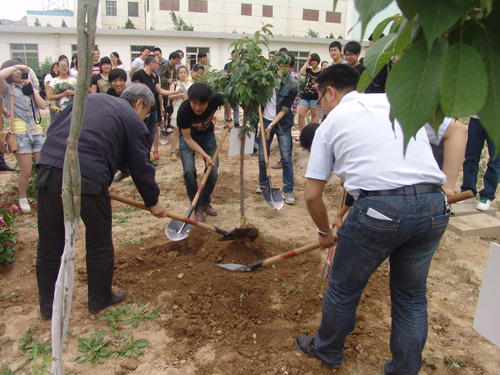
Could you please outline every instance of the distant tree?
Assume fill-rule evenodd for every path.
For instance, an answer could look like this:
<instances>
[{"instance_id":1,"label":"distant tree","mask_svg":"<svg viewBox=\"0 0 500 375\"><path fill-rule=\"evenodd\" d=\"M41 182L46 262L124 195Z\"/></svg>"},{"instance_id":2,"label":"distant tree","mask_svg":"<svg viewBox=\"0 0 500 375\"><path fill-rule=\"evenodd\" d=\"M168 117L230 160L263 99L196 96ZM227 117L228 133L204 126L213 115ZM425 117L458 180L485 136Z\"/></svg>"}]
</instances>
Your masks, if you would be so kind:
<instances>
[{"instance_id":1,"label":"distant tree","mask_svg":"<svg viewBox=\"0 0 500 375\"><path fill-rule=\"evenodd\" d=\"M178 18L175 13L176 12L171 11L170 13L171 19L174 24L173 30L182 31L193 31L194 27L191 25L187 25L183 19L183 18L179 16Z\"/></svg>"},{"instance_id":2,"label":"distant tree","mask_svg":"<svg viewBox=\"0 0 500 375\"><path fill-rule=\"evenodd\" d=\"M35 26L41 26L41 24L39 20L38 19L37 17L35 21Z\"/></svg>"},{"instance_id":3,"label":"distant tree","mask_svg":"<svg viewBox=\"0 0 500 375\"><path fill-rule=\"evenodd\" d=\"M306 36L308 36L314 38L319 38L319 33L314 31L310 28L309 27L308 32Z\"/></svg>"},{"instance_id":4,"label":"distant tree","mask_svg":"<svg viewBox=\"0 0 500 375\"><path fill-rule=\"evenodd\" d=\"M329 36L327 36L327 38L334 39L336 38L334 36L331 32Z\"/></svg>"},{"instance_id":5,"label":"distant tree","mask_svg":"<svg viewBox=\"0 0 500 375\"><path fill-rule=\"evenodd\" d=\"M343 39L343 36L342 35L338 35L340 36L336 39Z\"/></svg>"},{"instance_id":6,"label":"distant tree","mask_svg":"<svg viewBox=\"0 0 500 375\"><path fill-rule=\"evenodd\" d=\"M67 25L65 21L64 20L63 18L61 27L67 27Z\"/></svg>"},{"instance_id":7,"label":"distant tree","mask_svg":"<svg viewBox=\"0 0 500 375\"><path fill-rule=\"evenodd\" d=\"M131 18L128 18L126 23L124 27L126 29L135 29L135 25L134 24L130 19Z\"/></svg>"},{"instance_id":8,"label":"distant tree","mask_svg":"<svg viewBox=\"0 0 500 375\"><path fill-rule=\"evenodd\" d=\"M47 21L46 27L52 27L52 25L48 22Z\"/></svg>"}]
</instances>

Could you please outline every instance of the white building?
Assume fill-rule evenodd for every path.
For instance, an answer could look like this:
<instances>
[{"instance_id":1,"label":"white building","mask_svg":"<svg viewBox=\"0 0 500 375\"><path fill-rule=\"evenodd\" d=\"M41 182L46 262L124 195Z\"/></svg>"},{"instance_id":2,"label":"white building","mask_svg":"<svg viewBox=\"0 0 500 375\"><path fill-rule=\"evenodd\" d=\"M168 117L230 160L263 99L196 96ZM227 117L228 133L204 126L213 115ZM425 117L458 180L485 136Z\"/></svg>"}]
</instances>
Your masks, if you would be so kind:
<instances>
[{"instance_id":1,"label":"white building","mask_svg":"<svg viewBox=\"0 0 500 375\"><path fill-rule=\"evenodd\" d=\"M207 52L210 64L217 69L222 69L224 65L230 59L230 44L245 35L235 33L143 30L98 28L96 32L96 44L101 52L101 56L108 56L112 52L118 52L122 61L129 71L133 59L139 55L141 46L157 46L162 49L164 57L168 59L169 53L178 49L184 51L187 58L191 65L195 62L197 53L201 51ZM49 58L55 61L59 55L64 54L70 58L77 51L76 40L76 29L69 27L0 26L0 55L2 59L17 58L33 67ZM328 47L333 39L275 35L270 41L269 50L278 50L284 46L298 58L294 69L298 71L310 53L318 53L323 61L330 61ZM363 42L363 53L368 43ZM263 54L267 56L268 51L264 50Z\"/></svg>"}]
</instances>

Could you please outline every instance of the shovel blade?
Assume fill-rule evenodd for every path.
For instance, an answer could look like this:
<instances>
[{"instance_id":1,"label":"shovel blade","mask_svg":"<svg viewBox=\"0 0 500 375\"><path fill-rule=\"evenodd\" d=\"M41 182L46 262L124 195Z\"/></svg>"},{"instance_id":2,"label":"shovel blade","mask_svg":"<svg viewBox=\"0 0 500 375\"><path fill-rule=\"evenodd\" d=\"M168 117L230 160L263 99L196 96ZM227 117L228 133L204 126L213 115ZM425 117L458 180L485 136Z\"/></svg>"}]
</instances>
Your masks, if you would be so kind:
<instances>
[{"instance_id":1,"label":"shovel blade","mask_svg":"<svg viewBox=\"0 0 500 375\"><path fill-rule=\"evenodd\" d=\"M190 230L194 226L177 220L172 220L165 229L165 233L168 239L172 241L180 241L187 238Z\"/></svg>"},{"instance_id":2,"label":"shovel blade","mask_svg":"<svg viewBox=\"0 0 500 375\"><path fill-rule=\"evenodd\" d=\"M268 188L262 190L262 194L267 203L272 209L279 210L283 207L284 203L284 202L280 189L277 189L268 187Z\"/></svg>"},{"instance_id":3,"label":"shovel blade","mask_svg":"<svg viewBox=\"0 0 500 375\"><path fill-rule=\"evenodd\" d=\"M220 238L219 237L219 241L227 241L240 239L245 238L255 239L259 236L259 232L257 228L235 228L229 233Z\"/></svg>"},{"instance_id":4,"label":"shovel blade","mask_svg":"<svg viewBox=\"0 0 500 375\"><path fill-rule=\"evenodd\" d=\"M224 269L235 272L247 272L252 270L248 267L244 265L238 264L216 264L216 266L217 266Z\"/></svg>"}]
</instances>

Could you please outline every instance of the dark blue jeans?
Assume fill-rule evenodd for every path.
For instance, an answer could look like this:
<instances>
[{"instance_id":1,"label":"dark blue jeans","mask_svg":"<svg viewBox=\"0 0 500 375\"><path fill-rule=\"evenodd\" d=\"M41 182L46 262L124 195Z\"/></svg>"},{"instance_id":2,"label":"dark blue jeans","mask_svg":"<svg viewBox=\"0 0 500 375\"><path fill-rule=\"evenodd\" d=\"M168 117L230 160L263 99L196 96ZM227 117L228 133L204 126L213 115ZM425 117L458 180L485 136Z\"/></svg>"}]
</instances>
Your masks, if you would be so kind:
<instances>
[{"instance_id":1,"label":"dark blue jeans","mask_svg":"<svg viewBox=\"0 0 500 375\"><path fill-rule=\"evenodd\" d=\"M190 148L185 141L182 135L182 132L179 132L179 141L180 155L183 166L183 175L188 196L191 202L192 202L198 190L197 173L195 162L195 151ZM196 205L196 207L211 203L211 195L215 187L218 175L218 157L215 164L215 166L210 173ZM199 145L206 153L212 157L217 149L217 145L214 132L201 135L192 135L192 139L199 144ZM204 172L208 169L205 167Z\"/></svg>"},{"instance_id":2,"label":"dark blue jeans","mask_svg":"<svg viewBox=\"0 0 500 375\"><path fill-rule=\"evenodd\" d=\"M328 287L323 302L323 312L321 324L314 340L314 348L319 357L329 365L337 366L342 363L345 338L355 327L356 309L362 292L371 276L381 263L390 256L390 284L392 307L392 327L390 345L393 358L386 365L386 375L404 374L409 375L418 373L422 363L421 353L426 342L428 321L427 314L426 281L433 255L447 226L449 216L443 213L444 201L441 192L415 195L401 195L369 197L361 196L354 204L338 233L340 239L336 249ZM392 221L374 218L366 214L369 207L391 218Z\"/></svg>"},{"instance_id":3,"label":"dark blue jeans","mask_svg":"<svg viewBox=\"0 0 500 375\"><path fill-rule=\"evenodd\" d=\"M460 191L472 190L477 195L477 189L476 184L481 154L485 140L487 143L488 151L490 159L487 164L487 168L484 177L484 189L479 192L480 197L490 200L494 200L496 191L500 178L500 155L494 160L491 159L495 156L495 147L493 142L488 135L478 119L470 118L468 129L468 138L466 147L465 160L463 166L463 184Z\"/></svg>"},{"instance_id":4,"label":"dark blue jeans","mask_svg":"<svg viewBox=\"0 0 500 375\"><path fill-rule=\"evenodd\" d=\"M149 117L147 120L147 125L146 123L149 132L148 145L148 150L150 151L153 144L154 139L156 130L157 122L157 110L154 110L149 112Z\"/></svg>"},{"instance_id":5,"label":"dark blue jeans","mask_svg":"<svg viewBox=\"0 0 500 375\"><path fill-rule=\"evenodd\" d=\"M278 125L275 125L271 131L270 138L266 142L268 157L270 153L270 148L274 135L276 135L278 140L281 159L283 166L283 192L287 193L289 192L293 192L294 188L294 176L292 160L291 156L292 152L292 140L291 131L285 133L281 133ZM259 147L259 181L260 187L267 187L268 185L264 155L261 138L263 132L259 132L257 140ZM267 129L268 126L272 121L264 119L264 129Z\"/></svg>"}]
</instances>

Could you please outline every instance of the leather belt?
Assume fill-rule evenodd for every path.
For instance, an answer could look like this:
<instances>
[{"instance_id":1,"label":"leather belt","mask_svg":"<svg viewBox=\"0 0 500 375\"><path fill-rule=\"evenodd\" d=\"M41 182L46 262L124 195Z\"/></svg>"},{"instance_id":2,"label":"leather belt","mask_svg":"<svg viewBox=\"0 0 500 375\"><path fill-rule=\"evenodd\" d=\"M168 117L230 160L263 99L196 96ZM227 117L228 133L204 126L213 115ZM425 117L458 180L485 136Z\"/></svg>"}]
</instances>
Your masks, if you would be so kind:
<instances>
[{"instance_id":1,"label":"leather belt","mask_svg":"<svg viewBox=\"0 0 500 375\"><path fill-rule=\"evenodd\" d=\"M380 196L403 195L411 195L431 193L441 193L442 191L441 187L437 185L431 184L416 184L418 185L405 186L398 188L389 190L371 191L361 190L362 194L366 196Z\"/></svg>"}]
</instances>

